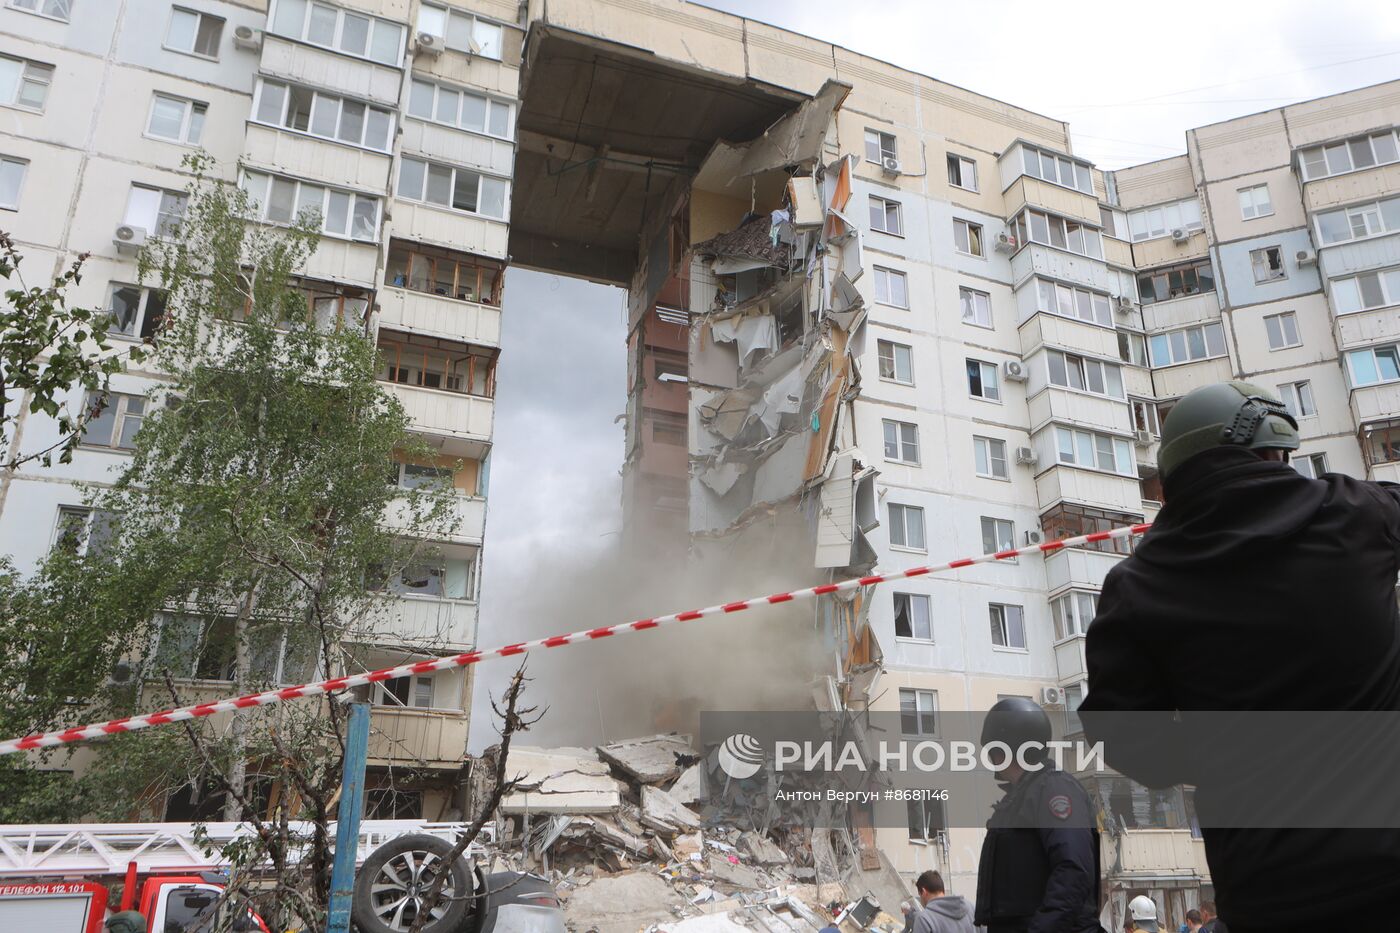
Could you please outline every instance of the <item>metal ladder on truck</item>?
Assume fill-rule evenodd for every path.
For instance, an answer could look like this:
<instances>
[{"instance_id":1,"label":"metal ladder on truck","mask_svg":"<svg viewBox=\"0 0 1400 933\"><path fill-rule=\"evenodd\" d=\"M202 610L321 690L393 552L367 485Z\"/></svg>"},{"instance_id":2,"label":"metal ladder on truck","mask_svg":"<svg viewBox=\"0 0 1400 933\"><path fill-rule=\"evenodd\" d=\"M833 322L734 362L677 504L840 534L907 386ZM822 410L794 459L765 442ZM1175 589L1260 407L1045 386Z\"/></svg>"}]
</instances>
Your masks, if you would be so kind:
<instances>
[{"instance_id":1,"label":"metal ladder on truck","mask_svg":"<svg viewBox=\"0 0 1400 933\"><path fill-rule=\"evenodd\" d=\"M129 863L136 862L140 873L157 873L209 871L227 867L218 850L229 843L256 835L252 827L244 822L196 823L62 824L0 825L0 880L22 878L85 878L126 873ZM390 839L410 833L425 833L453 841L466 824L458 822L426 822L414 820L361 820L359 827L355 863L357 867L377 847ZM313 824L293 820L289 827L293 834L309 839ZM483 827L482 838L490 838L492 826ZM196 826L202 826L204 843L197 838ZM336 823L329 824L331 838L335 839ZM206 854L206 845L215 851Z\"/></svg>"}]
</instances>

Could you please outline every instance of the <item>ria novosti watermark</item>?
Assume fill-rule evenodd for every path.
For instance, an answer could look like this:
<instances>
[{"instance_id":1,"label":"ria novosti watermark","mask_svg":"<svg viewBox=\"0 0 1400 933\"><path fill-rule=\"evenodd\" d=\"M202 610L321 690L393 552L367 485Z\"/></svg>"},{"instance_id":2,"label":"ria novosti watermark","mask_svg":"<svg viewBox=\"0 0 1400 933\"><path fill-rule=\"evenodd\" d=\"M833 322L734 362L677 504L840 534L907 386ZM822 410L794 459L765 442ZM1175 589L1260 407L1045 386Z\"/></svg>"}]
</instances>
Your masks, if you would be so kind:
<instances>
[{"instance_id":1,"label":"ria novosti watermark","mask_svg":"<svg viewBox=\"0 0 1400 933\"><path fill-rule=\"evenodd\" d=\"M1089 744L1082 741L1058 740L1022 743L1013 749L1007 742L993 741L984 745L967 740L948 741L922 740L879 741L868 747L853 741L779 741L773 744L772 762L776 771L790 770L835 772L849 769L864 772L910 771L927 772L948 771L966 773L984 771L1001 774L1011 763L1030 774L1052 766L1055 770L1102 771L1106 768L1102 743Z\"/></svg>"}]
</instances>

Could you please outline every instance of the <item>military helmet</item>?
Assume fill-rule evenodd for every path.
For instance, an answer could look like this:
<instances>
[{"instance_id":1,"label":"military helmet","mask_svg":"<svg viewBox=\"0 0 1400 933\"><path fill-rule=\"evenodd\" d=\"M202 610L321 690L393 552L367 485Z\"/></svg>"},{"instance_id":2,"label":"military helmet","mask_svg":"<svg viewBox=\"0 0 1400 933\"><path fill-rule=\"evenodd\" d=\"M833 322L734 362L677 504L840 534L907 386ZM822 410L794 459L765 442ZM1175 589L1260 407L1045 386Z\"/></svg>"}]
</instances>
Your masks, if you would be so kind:
<instances>
[{"instance_id":1,"label":"military helmet","mask_svg":"<svg viewBox=\"0 0 1400 933\"><path fill-rule=\"evenodd\" d=\"M981 742L984 746L993 742L1002 742L1015 751L1025 744L1034 743L1039 748L1033 748L1024 756L1027 761L1033 760L1043 753L1043 747L1051 740L1052 730L1049 718L1043 709L1031 699L1024 697L1009 697L999 701L991 707L984 720L981 733Z\"/></svg>"},{"instance_id":2,"label":"military helmet","mask_svg":"<svg viewBox=\"0 0 1400 933\"><path fill-rule=\"evenodd\" d=\"M1296 419L1273 393L1262 387L1241 380L1198 388L1185 395L1171 409L1163 424L1158 459L1159 474L1165 479L1183 463L1197 454L1212 448L1236 446L1252 450L1267 449L1297 450L1300 444Z\"/></svg>"}]
</instances>

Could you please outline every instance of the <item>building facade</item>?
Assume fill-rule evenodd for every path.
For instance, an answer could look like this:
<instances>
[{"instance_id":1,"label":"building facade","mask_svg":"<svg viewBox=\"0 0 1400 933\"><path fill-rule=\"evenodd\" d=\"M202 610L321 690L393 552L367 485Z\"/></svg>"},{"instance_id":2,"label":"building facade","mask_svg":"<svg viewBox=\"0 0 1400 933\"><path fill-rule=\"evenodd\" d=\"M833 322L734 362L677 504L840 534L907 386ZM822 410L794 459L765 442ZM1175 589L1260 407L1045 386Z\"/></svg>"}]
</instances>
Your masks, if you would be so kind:
<instances>
[{"instance_id":1,"label":"building facade","mask_svg":"<svg viewBox=\"0 0 1400 933\"><path fill-rule=\"evenodd\" d=\"M215 178L244 186L260 204L264 223L287 223L308 206L321 211L324 235L298 284L317 316L362 328L383 354L383 386L403 403L418 434L440 453L433 461L397 463L397 480L403 487L444 480L454 488L455 529L433 544L437 557L396 579L387 622L353 649L355 667L371 669L474 647L509 212L521 38L514 4L488 1L467 7L393 0L230 2L17 0L0 5L1 223L23 252L30 283L67 267L80 252L90 254L69 301L113 310L113 343L140 342L157 324L163 296L137 280L135 249L178 219L188 178L181 159L199 147L213 155ZM471 679L459 671L387 682L373 689L370 810L376 815L442 818L456 807L455 783L466 747ZM62 532L77 527L89 547L102 521L83 505L86 490L110 481L125 459L158 373L135 367L113 378L108 407L87 431L71 464L24 468L0 478L0 539L21 570L34 567ZM211 626L186 633L171 619L160 634L193 646L183 678L196 694L226 695L231 668L228 645ZM26 413L15 427L15 443L28 451L57 439L52 421ZM291 683L311 674L281 659L276 678ZM161 817L188 818L186 797L177 792Z\"/></svg>"}]
</instances>

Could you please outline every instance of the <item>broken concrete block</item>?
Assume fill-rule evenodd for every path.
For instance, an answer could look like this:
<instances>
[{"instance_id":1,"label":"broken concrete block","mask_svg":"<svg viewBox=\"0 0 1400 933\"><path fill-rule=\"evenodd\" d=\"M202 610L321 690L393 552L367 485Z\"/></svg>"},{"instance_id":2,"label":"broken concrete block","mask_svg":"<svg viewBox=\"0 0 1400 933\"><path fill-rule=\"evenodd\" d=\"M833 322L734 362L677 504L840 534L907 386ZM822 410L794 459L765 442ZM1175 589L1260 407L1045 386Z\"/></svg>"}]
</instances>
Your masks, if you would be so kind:
<instances>
[{"instance_id":1,"label":"broken concrete block","mask_svg":"<svg viewBox=\"0 0 1400 933\"><path fill-rule=\"evenodd\" d=\"M682 771L678 779L669 789L670 796L678 802L686 805L707 800L709 795L708 780L704 762L699 762Z\"/></svg>"},{"instance_id":2,"label":"broken concrete block","mask_svg":"<svg viewBox=\"0 0 1400 933\"><path fill-rule=\"evenodd\" d=\"M700 828L701 822L697 815L660 788L648 785L642 788L641 797L642 804L641 823L661 832L679 832L692 831Z\"/></svg>"},{"instance_id":3,"label":"broken concrete block","mask_svg":"<svg viewBox=\"0 0 1400 933\"><path fill-rule=\"evenodd\" d=\"M737 860L729 861L734 857L721 854L710 854L706 860L707 871L715 881L749 889L762 887L764 883L762 875L756 870L743 864Z\"/></svg>"},{"instance_id":4,"label":"broken concrete block","mask_svg":"<svg viewBox=\"0 0 1400 933\"><path fill-rule=\"evenodd\" d=\"M672 842L672 849L677 860L700 860L704 847L703 833L698 832L678 836Z\"/></svg>"},{"instance_id":5,"label":"broken concrete block","mask_svg":"<svg viewBox=\"0 0 1400 933\"><path fill-rule=\"evenodd\" d=\"M654 784L673 779L679 775L681 766L677 759L677 755L694 758L695 754L689 736L669 734L640 739L635 739L599 746L596 751L600 757L643 784Z\"/></svg>"},{"instance_id":6,"label":"broken concrete block","mask_svg":"<svg viewBox=\"0 0 1400 933\"><path fill-rule=\"evenodd\" d=\"M598 840L624 850L630 854L641 856L649 856L652 850L649 842L641 837L627 832L609 821L599 818L591 818L591 832Z\"/></svg>"},{"instance_id":7,"label":"broken concrete block","mask_svg":"<svg viewBox=\"0 0 1400 933\"><path fill-rule=\"evenodd\" d=\"M591 749L573 748L548 749L523 747L511 750L507 764L507 775L522 782L516 791L503 799L500 810L504 813L553 813L572 812L576 813L607 812L617 809L621 804L624 784L611 776L610 768Z\"/></svg>"},{"instance_id":8,"label":"broken concrete block","mask_svg":"<svg viewBox=\"0 0 1400 933\"><path fill-rule=\"evenodd\" d=\"M765 836L755 832L745 832L740 837L738 844L738 850L757 863L766 866L787 864L789 860L788 856L780 847Z\"/></svg>"}]
</instances>

